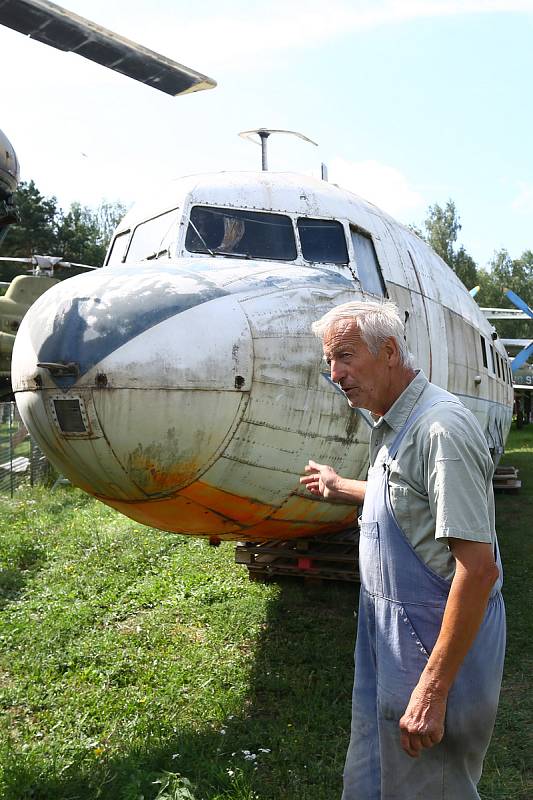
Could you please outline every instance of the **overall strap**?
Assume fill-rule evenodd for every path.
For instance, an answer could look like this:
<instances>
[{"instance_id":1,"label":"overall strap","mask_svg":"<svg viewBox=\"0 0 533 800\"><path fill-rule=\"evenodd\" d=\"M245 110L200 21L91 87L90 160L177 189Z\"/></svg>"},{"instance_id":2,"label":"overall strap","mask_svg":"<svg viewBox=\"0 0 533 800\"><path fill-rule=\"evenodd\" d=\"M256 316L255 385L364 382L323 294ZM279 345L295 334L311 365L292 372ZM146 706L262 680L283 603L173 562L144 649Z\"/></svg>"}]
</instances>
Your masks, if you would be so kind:
<instances>
[{"instance_id":1,"label":"overall strap","mask_svg":"<svg viewBox=\"0 0 533 800\"><path fill-rule=\"evenodd\" d=\"M419 406L414 408L405 423L396 436L388 449L389 455L389 459L395 458L402 442L405 436L416 420L432 407L441 403L449 403L457 405L462 405L459 400L455 400L447 394L443 393L432 398L423 403Z\"/></svg>"}]
</instances>

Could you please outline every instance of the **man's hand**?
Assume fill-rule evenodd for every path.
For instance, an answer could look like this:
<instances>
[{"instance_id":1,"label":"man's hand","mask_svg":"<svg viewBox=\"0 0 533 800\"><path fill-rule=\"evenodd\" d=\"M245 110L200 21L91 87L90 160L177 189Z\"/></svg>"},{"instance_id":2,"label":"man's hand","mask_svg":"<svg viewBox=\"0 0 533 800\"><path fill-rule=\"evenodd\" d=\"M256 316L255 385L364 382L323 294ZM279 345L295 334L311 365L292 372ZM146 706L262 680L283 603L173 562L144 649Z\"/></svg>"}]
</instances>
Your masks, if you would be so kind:
<instances>
[{"instance_id":1,"label":"man's hand","mask_svg":"<svg viewBox=\"0 0 533 800\"><path fill-rule=\"evenodd\" d=\"M440 632L428 661L412 694L406 710L399 723L402 747L409 756L417 757L424 748L431 747L441 741L444 731L444 724L448 692L463 661L476 635L483 618L492 587L499 576L492 544L451 538L449 544L455 559L455 572L445 609Z\"/></svg>"},{"instance_id":2,"label":"man's hand","mask_svg":"<svg viewBox=\"0 0 533 800\"><path fill-rule=\"evenodd\" d=\"M411 757L418 757L423 749L431 747L440 742L444 734L444 726L448 692L428 686L423 686L423 676L413 691L407 708L399 723L401 734L401 744L404 751Z\"/></svg>"},{"instance_id":3,"label":"man's hand","mask_svg":"<svg viewBox=\"0 0 533 800\"><path fill-rule=\"evenodd\" d=\"M338 474L330 466L317 463L310 459L305 468L306 475L300 478L300 483L304 485L314 495L323 497L326 501L332 499L331 495L335 493L335 488L339 478Z\"/></svg>"},{"instance_id":4,"label":"man's hand","mask_svg":"<svg viewBox=\"0 0 533 800\"><path fill-rule=\"evenodd\" d=\"M309 460L305 468L306 475L300 478L300 483L304 485L311 494L320 497L329 502L358 505L362 504L366 489L366 481L362 481L343 478L337 474L332 467Z\"/></svg>"}]
</instances>

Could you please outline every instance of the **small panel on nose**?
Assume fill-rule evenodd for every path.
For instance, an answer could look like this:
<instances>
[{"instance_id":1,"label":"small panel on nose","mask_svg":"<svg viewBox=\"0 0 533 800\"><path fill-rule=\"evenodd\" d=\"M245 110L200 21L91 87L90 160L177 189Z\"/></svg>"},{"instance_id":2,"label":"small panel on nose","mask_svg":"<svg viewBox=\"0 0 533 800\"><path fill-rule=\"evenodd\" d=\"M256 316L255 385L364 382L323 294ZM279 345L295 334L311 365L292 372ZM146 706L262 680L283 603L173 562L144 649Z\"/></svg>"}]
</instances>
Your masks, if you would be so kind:
<instances>
[{"instance_id":1,"label":"small panel on nose","mask_svg":"<svg viewBox=\"0 0 533 800\"><path fill-rule=\"evenodd\" d=\"M56 399L52 401L55 419L62 433L67 434L85 434L88 429L88 421L79 399L70 400Z\"/></svg>"}]
</instances>

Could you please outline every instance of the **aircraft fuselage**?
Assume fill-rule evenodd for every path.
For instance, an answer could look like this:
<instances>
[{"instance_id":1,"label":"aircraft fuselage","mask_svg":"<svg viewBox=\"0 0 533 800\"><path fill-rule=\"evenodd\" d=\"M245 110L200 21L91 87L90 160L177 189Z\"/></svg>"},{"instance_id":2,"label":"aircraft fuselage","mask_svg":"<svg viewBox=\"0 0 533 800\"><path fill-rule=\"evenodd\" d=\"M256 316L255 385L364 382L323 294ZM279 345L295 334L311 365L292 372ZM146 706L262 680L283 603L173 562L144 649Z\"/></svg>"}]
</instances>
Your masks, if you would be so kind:
<instances>
[{"instance_id":1,"label":"aircraft fuselage","mask_svg":"<svg viewBox=\"0 0 533 800\"><path fill-rule=\"evenodd\" d=\"M351 477L365 477L368 460L368 415L351 411L345 399L326 378L320 343L310 331L311 323L333 306L351 300L386 296L396 302L406 322L406 337L416 363L433 382L456 394L477 416L497 460L511 422L512 381L505 351L465 287L425 242L373 206L340 188L302 176L271 173L223 173L182 179L131 210L116 231L103 269L59 283L37 301L23 320L13 350L13 386L23 421L56 468L74 483L137 521L170 531L237 539L285 539L341 529L353 520L353 507L327 504L304 494L297 481L309 456Z\"/></svg>"}]
</instances>

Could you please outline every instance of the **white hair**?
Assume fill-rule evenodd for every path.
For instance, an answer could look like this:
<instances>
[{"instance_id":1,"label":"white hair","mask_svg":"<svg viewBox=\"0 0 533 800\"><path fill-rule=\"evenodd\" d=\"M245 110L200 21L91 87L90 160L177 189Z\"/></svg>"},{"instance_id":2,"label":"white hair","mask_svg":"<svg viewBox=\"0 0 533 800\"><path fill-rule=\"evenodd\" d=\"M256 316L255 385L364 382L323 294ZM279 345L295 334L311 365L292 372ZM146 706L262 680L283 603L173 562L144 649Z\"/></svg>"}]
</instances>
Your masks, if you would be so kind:
<instances>
[{"instance_id":1,"label":"white hair","mask_svg":"<svg viewBox=\"0 0 533 800\"><path fill-rule=\"evenodd\" d=\"M413 357L408 348L405 338L404 325L401 319L398 308L393 302L387 301L377 302L353 301L334 307L311 325L312 331L317 337L322 338L337 323L344 320L352 321L356 324L363 340L372 354L377 356L381 347L386 340L391 337L395 339L399 349L400 363L406 367L413 367Z\"/></svg>"}]
</instances>

